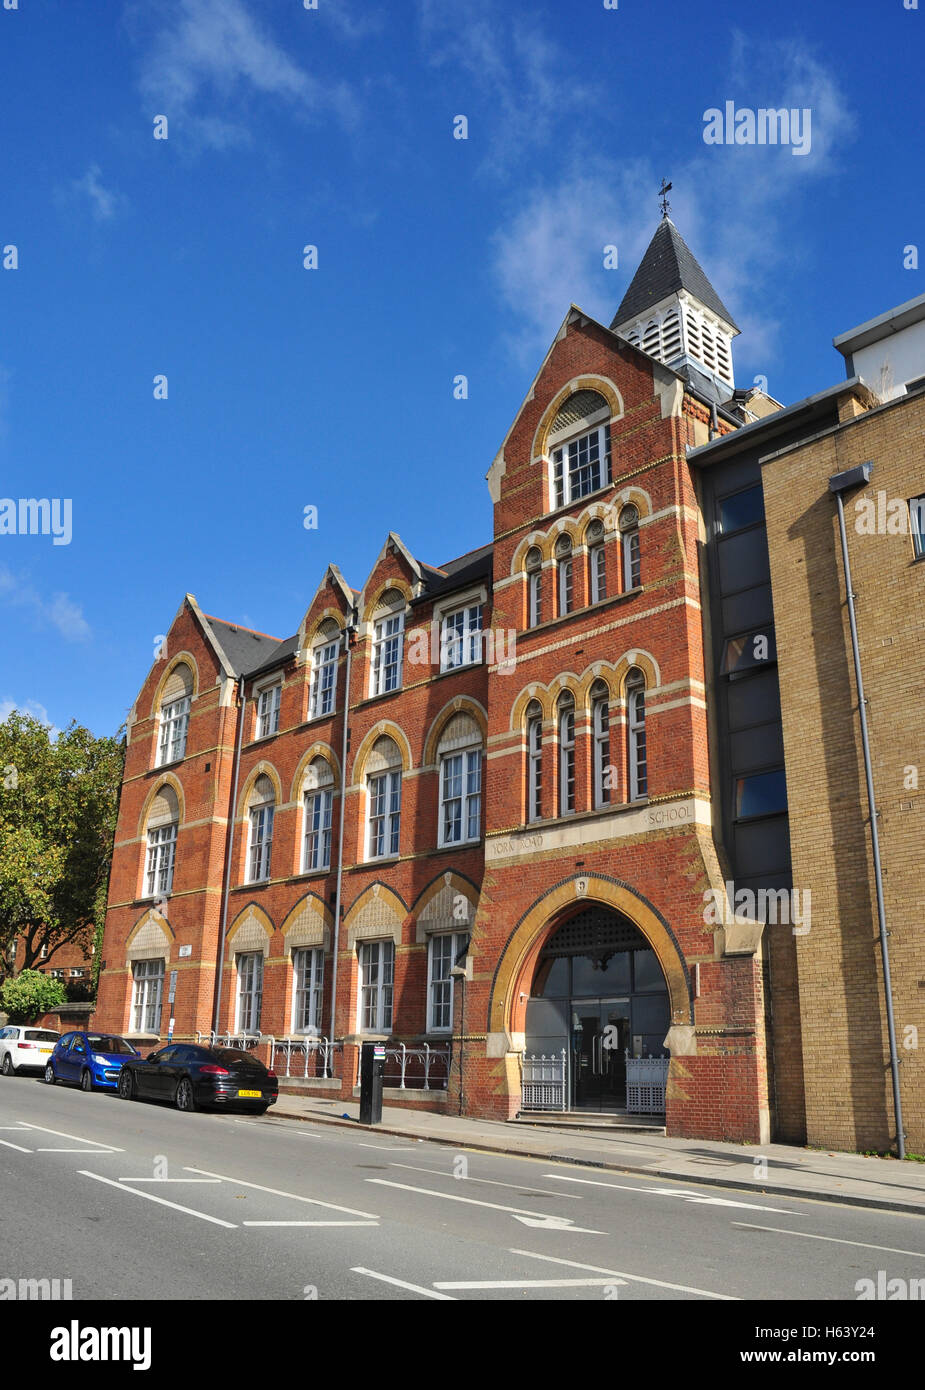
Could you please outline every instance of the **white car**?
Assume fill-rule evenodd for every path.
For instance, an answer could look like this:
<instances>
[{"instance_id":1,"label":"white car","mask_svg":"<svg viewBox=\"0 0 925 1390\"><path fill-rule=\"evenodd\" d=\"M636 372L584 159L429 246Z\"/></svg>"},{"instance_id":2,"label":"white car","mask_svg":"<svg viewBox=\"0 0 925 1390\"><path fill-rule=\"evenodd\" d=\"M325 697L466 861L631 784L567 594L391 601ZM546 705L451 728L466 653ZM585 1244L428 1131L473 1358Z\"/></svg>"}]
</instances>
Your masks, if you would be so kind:
<instances>
[{"instance_id":1,"label":"white car","mask_svg":"<svg viewBox=\"0 0 925 1390\"><path fill-rule=\"evenodd\" d=\"M0 1030L0 1072L8 1077L25 1070L43 1070L60 1034L53 1031L24 1025L9 1025Z\"/></svg>"}]
</instances>

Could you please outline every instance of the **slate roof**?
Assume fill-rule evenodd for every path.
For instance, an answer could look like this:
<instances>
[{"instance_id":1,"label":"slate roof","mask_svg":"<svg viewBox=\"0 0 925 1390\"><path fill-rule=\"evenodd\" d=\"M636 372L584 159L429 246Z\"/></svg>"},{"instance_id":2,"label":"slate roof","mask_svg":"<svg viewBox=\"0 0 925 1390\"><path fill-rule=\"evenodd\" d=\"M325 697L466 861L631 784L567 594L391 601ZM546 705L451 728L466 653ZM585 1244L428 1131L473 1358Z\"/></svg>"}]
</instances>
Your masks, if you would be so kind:
<instances>
[{"instance_id":1,"label":"slate roof","mask_svg":"<svg viewBox=\"0 0 925 1390\"><path fill-rule=\"evenodd\" d=\"M487 544L446 563L438 568L421 563L421 570L425 583L421 595L414 601L415 605L427 602L476 582L483 577L491 578L493 562L493 544Z\"/></svg>"},{"instance_id":2,"label":"slate roof","mask_svg":"<svg viewBox=\"0 0 925 1390\"><path fill-rule=\"evenodd\" d=\"M278 638L218 619L210 615L204 614L218 642L231 664L235 674L241 676L262 668L279 653L279 649L293 642L292 651L297 645L297 637L282 643Z\"/></svg>"},{"instance_id":3,"label":"slate roof","mask_svg":"<svg viewBox=\"0 0 925 1390\"><path fill-rule=\"evenodd\" d=\"M612 330L635 319L674 292L684 288L705 306L739 331L730 313L717 294L702 268L668 216L662 219L610 325Z\"/></svg>"}]
</instances>

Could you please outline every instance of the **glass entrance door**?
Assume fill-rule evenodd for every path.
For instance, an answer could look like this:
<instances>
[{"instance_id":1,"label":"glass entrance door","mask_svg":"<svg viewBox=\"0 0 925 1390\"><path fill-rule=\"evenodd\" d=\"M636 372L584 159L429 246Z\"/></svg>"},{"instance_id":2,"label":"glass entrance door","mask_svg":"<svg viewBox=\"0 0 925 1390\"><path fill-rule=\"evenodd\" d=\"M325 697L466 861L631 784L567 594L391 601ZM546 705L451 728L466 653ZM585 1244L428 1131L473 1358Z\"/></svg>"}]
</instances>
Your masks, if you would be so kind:
<instances>
[{"instance_id":1,"label":"glass entrance door","mask_svg":"<svg viewBox=\"0 0 925 1390\"><path fill-rule=\"evenodd\" d=\"M572 1103L577 1108L604 1111L624 1108L626 1103L626 1049L630 1047L631 1007L629 998L616 999L572 999Z\"/></svg>"}]
</instances>

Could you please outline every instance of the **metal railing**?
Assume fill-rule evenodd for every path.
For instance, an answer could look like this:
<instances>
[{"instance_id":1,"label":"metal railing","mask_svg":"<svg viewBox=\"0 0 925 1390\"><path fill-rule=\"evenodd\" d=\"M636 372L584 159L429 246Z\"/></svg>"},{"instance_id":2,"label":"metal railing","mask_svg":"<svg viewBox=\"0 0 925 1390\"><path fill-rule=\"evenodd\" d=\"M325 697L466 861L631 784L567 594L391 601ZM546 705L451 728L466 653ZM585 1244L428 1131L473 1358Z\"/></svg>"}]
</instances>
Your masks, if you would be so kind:
<instances>
[{"instance_id":1,"label":"metal railing","mask_svg":"<svg viewBox=\"0 0 925 1390\"><path fill-rule=\"evenodd\" d=\"M452 1065L452 1045L448 1042L434 1045L422 1043L408 1045L401 1043L385 1044L385 1069L383 1081L385 1086L405 1090L446 1090ZM359 1085L361 1048L357 1048L357 1085Z\"/></svg>"},{"instance_id":2,"label":"metal railing","mask_svg":"<svg viewBox=\"0 0 925 1390\"><path fill-rule=\"evenodd\" d=\"M342 1043L320 1036L301 1036L294 1038L271 1039L270 1066L281 1076L289 1078L305 1078L325 1079L334 1077L335 1052L343 1047Z\"/></svg>"},{"instance_id":3,"label":"metal railing","mask_svg":"<svg viewBox=\"0 0 925 1390\"><path fill-rule=\"evenodd\" d=\"M557 1055L524 1055L522 1062L522 1111L566 1111L568 1107L567 1058L565 1048Z\"/></svg>"},{"instance_id":4,"label":"metal railing","mask_svg":"<svg viewBox=\"0 0 925 1390\"><path fill-rule=\"evenodd\" d=\"M664 1114L666 1087L670 1058L633 1058L626 1054L626 1109L630 1113Z\"/></svg>"},{"instance_id":5,"label":"metal railing","mask_svg":"<svg viewBox=\"0 0 925 1390\"><path fill-rule=\"evenodd\" d=\"M262 1042L268 1041L272 1042L272 1038L257 1031L246 1030L237 1032L216 1033L213 1029L206 1032L197 1032L196 1038L198 1044L211 1047L229 1047L244 1050L256 1049Z\"/></svg>"}]
</instances>

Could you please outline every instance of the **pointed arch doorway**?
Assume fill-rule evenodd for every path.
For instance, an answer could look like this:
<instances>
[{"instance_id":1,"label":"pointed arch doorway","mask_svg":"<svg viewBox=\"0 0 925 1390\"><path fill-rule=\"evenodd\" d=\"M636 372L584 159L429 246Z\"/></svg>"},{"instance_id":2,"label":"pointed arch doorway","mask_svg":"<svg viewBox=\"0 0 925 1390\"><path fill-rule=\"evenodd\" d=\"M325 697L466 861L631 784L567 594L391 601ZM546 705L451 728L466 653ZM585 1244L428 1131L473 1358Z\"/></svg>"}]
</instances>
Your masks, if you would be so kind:
<instances>
[{"instance_id":1,"label":"pointed arch doorway","mask_svg":"<svg viewBox=\"0 0 925 1390\"><path fill-rule=\"evenodd\" d=\"M601 903L589 903L554 929L537 956L526 1011L526 1053L556 1055L566 1052L569 1109L619 1113L626 1108L626 1058L631 1057L667 1057L664 1040L671 1024L671 1008L668 985L655 951L637 926L621 913Z\"/></svg>"}]
</instances>

